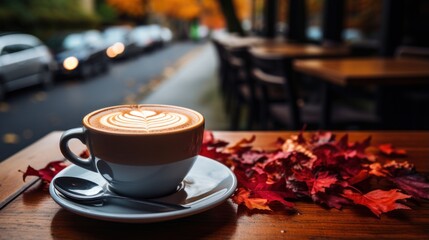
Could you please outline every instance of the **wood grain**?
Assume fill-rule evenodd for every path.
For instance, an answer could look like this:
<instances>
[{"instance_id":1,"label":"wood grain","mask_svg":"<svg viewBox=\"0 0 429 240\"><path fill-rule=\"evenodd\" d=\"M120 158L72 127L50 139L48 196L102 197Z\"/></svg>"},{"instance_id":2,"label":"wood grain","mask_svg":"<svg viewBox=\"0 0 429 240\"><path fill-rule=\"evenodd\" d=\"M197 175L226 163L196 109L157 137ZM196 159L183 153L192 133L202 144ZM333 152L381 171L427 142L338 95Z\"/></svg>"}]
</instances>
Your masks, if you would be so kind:
<instances>
[{"instance_id":1,"label":"wood grain","mask_svg":"<svg viewBox=\"0 0 429 240\"><path fill-rule=\"evenodd\" d=\"M264 58L307 58L330 57L334 57L345 56L349 54L348 48L340 46L338 47L324 47L312 44L305 44L289 43L285 43L278 42L276 43L263 43L254 46L250 48L250 51L253 55Z\"/></svg>"},{"instance_id":2,"label":"wood grain","mask_svg":"<svg viewBox=\"0 0 429 240\"><path fill-rule=\"evenodd\" d=\"M18 171L25 171L30 164L33 168L38 169L45 167L48 162L58 160L64 159L58 147L61 134L61 132L52 132L29 147L14 155L8 159L0 163L0 209L8 202L14 198L18 194L33 184L38 180L36 177L28 177L24 183L23 178L23 174ZM81 151L84 149L83 145L78 142L70 141L70 147L76 152Z\"/></svg>"},{"instance_id":3,"label":"wood grain","mask_svg":"<svg viewBox=\"0 0 429 240\"><path fill-rule=\"evenodd\" d=\"M294 69L299 72L325 80L341 86L352 84L358 85L367 84L401 84L405 85L414 84L429 84L429 62L427 61L412 59L395 59L373 58L361 58L357 59L313 60L299 60L294 62Z\"/></svg>"},{"instance_id":4,"label":"wood grain","mask_svg":"<svg viewBox=\"0 0 429 240\"><path fill-rule=\"evenodd\" d=\"M192 216L171 221L148 224L130 224L99 221L79 216L62 209L50 198L49 193L38 184L35 184L0 211L0 239L121 239L136 238L143 239L258 239L359 239L427 239L429 235L429 203L425 202L421 204L412 206L413 210L406 211L402 210L383 215L379 218L374 217L367 209L356 207L348 208L341 210L327 210L313 203L299 202L295 203L300 214L279 212L265 214L257 213L250 215L234 204L230 200L211 210ZM429 132L350 132L350 141L362 140L371 134L373 144L390 143L398 147L405 148L408 153L407 159L416 164L418 171L429 172ZM255 147L272 148L277 137L286 137L296 133L286 132L214 132L216 137L233 143L245 137L256 135ZM37 146L51 146L50 151L56 152L58 138L48 137L39 142ZM34 150L34 145L29 148ZM339 131L339 135L345 134Z\"/></svg>"}]
</instances>

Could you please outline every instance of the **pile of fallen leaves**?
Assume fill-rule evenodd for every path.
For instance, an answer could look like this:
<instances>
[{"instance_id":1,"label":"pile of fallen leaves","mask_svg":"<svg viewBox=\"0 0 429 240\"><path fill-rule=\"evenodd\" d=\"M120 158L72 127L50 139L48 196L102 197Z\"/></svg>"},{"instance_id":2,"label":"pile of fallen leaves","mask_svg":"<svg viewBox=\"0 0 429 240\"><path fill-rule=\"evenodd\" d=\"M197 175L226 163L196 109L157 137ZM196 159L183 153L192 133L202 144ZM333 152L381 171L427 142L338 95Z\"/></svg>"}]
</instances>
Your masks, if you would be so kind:
<instances>
[{"instance_id":1,"label":"pile of fallen leaves","mask_svg":"<svg viewBox=\"0 0 429 240\"><path fill-rule=\"evenodd\" d=\"M277 139L277 149L268 151L255 149L251 145L255 138L243 139L232 146L227 142L214 138L213 133L206 131L204 137L203 145L200 154L219 161L232 169L238 180L238 187L232 198L236 204L244 206L250 210L266 210L270 211L279 209L295 211L294 202L301 200L309 200L328 208L340 209L345 206L357 204L365 206L377 216L396 209L410 209L406 204L406 199L413 198L419 200L429 200L429 183L425 176L418 174L414 166L406 161L387 160L383 165L378 160L381 155L388 158L401 158L406 156L406 150L398 149L389 144L384 144L377 147L371 146L369 137L361 142L349 142L347 134L337 140L335 135L329 132L313 134L305 137L303 133L287 139ZM52 161L44 168L37 170L29 166L23 176L24 181L27 176L38 176L46 183L50 182L57 173L68 165L63 161ZM80 157L87 158L89 153L85 150Z\"/></svg>"},{"instance_id":2,"label":"pile of fallen leaves","mask_svg":"<svg viewBox=\"0 0 429 240\"><path fill-rule=\"evenodd\" d=\"M295 211L294 202L301 200L309 200L328 208L342 209L344 206L357 204L365 206L377 216L396 209L410 209L405 203L408 198L420 199L429 199L429 184L426 177L418 174L413 165L405 161L388 160L383 164L377 161L381 155L388 158L398 158L406 156L406 151L402 149L395 149L391 144L383 144L376 148L370 144L371 138L369 137L361 142L349 142L347 134L337 140L335 135L329 132L323 133L316 133L306 137L302 133L289 139L277 139L277 150L267 151L254 149L251 144L256 138L244 139L232 146L227 142L214 138L212 132L205 132L201 155L220 161L232 169L238 179L238 187L232 198L235 203L246 207L250 210L266 210L270 211L279 209Z\"/></svg>"}]
</instances>

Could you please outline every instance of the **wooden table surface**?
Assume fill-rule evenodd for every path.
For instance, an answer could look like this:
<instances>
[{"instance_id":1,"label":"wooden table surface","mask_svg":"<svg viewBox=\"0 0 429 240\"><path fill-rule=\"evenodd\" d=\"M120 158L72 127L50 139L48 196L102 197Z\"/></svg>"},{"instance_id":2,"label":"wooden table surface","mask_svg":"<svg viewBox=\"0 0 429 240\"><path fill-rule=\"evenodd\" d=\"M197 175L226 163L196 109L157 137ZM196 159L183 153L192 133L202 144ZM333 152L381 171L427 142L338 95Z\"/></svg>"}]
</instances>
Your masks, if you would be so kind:
<instances>
[{"instance_id":1,"label":"wooden table surface","mask_svg":"<svg viewBox=\"0 0 429 240\"><path fill-rule=\"evenodd\" d=\"M371 84L375 85L386 84L401 84L405 85L422 83L429 84L429 62L427 61L413 59L361 58L356 59L340 59L318 60L299 60L294 62L294 69L299 72L326 80L338 85L344 85L357 84L364 85Z\"/></svg>"},{"instance_id":2,"label":"wooden table surface","mask_svg":"<svg viewBox=\"0 0 429 240\"><path fill-rule=\"evenodd\" d=\"M293 59L298 58L314 58L335 57L348 56L349 52L348 48L343 46L329 47L325 47L313 44L290 43L286 42L263 42L250 48L250 52L256 56L260 57L269 58L289 58Z\"/></svg>"},{"instance_id":3,"label":"wooden table surface","mask_svg":"<svg viewBox=\"0 0 429 240\"><path fill-rule=\"evenodd\" d=\"M342 210L327 210L313 203L297 202L296 207L302 213L290 215L284 213L258 214L248 215L241 211L229 200L215 208L196 215L171 221L147 224L133 224L106 222L83 217L64 210L53 201L47 191L42 189L39 181L31 177L27 181L34 184L29 185L22 182L22 176L18 169L25 170L29 164L37 168L42 167L49 161L61 159L58 143L61 132L53 132L34 144L4 161L0 165L0 185L1 201L8 201L0 210L0 239L128 239L132 237L142 239L259 239L306 239L310 238L323 239L329 238L380 239L386 238L407 239L427 239L429 235L429 203L425 202L407 211L403 210L383 215L380 219L373 216L368 210L356 207ZM362 140L369 135L373 136L372 144L391 143L408 151L408 160L413 163L420 172L429 173L429 132L384 132L349 132L350 141ZM241 138L256 135L255 147L272 148L277 138L291 136L292 132L214 132L216 137L233 143ZM73 148L78 152L83 148L77 143ZM18 194L23 189L27 189Z\"/></svg>"}]
</instances>

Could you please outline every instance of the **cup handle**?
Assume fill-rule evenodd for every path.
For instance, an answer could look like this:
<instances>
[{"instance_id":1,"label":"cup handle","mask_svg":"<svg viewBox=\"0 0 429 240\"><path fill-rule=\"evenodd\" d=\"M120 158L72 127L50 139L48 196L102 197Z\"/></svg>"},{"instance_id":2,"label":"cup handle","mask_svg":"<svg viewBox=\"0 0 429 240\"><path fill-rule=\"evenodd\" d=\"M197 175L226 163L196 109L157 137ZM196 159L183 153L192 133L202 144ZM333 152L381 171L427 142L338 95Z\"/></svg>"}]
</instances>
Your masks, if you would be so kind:
<instances>
[{"instance_id":1,"label":"cup handle","mask_svg":"<svg viewBox=\"0 0 429 240\"><path fill-rule=\"evenodd\" d=\"M95 164L94 158L90 156L87 160L78 156L71 151L68 143L71 139L76 138L80 140L83 144L86 144L85 129L83 128L73 128L75 129L70 129L64 132L61 137L60 140L60 149L65 158L69 160L71 162L79 166L91 171L97 172L97 170Z\"/></svg>"}]
</instances>

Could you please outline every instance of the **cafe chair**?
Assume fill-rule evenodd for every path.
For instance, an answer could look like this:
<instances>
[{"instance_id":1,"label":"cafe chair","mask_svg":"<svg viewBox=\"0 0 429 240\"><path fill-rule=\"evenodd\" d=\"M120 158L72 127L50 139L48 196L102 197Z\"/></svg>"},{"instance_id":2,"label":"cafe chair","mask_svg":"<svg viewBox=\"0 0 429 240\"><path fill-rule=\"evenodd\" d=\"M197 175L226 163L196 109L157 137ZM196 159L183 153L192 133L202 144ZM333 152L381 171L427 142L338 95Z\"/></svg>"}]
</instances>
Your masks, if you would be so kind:
<instances>
[{"instance_id":1,"label":"cafe chair","mask_svg":"<svg viewBox=\"0 0 429 240\"><path fill-rule=\"evenodd\" d=\"M230 71L227 88L230 89L228 98L231 100L230 109L230 129L233 130L244 129L248 130L253 129L257 123L259 118L258 113L258 101L259 97L256 95L260 95L255 88L255 84L249 73L250 67L250 61L247 47L231 47L227 49L227 60L230 67ZM245 127L242 126L241 122L245 122Z\"/></svg>"},{"instance_id":2,"label":"cafe chair","mask_svg":"<svg viewBox=\"0 0 429 240\"><path fill-rule=\"evenodd\" d=\"M252 76L257 84L262 90L262 98L260 110L261 124L265 129L282 129L299 130L304 128L309 129L320 129L320 120L322 116L322 106L319 94L320 90L308 89L298 82L303 82L300 75L293 73L288 64L282 58L266 58L250 53L252 62ZM331 129L356 129L357 127L368 129L376 128L379 121L375 112L358 110L344 104L335 104L332 109L331 117L333 125ZM281 90L283 95L279 97L278 90ZM286 71L291 71L288 75Z\"/></svg>"},{"instance_id":3,"label":"cafe chair","mask_svg":"<svg viewBox=\"0 0 429 240\"><path fill-rule=\"evenodd\" d=\"M225 47L221 40L216 38L212 38L212 42L216 51L218 58L219 65L218 70L219 88L224 97L227 103L228 98L227 100L226 96L227 96L229 91L228 86L228 80L230 72L230 68L228 60L228 55Z\"/></svg>"},{"instance_id":4,"label":"cafe chair","mask_svg":"<svg viewBox=\"0 0 429 240\"><path fill-rule=\"evenodd\" d=\"M401 114L392 114L397 116L385 116L390 118L395 117L395 121L391 127L391 128L412 130L422 129L429 130L429 87L426 85L420 85L418 86L412 86L397 88L392 87L392 88L388 90L394 91L393 98L395 98L396 105L396 110L401 108ZM398 58L408 58L417 59L425 61L429 61L429 48L412 46L401 46L397 48L395 56Z\"/></svg>"}]
</instances>

